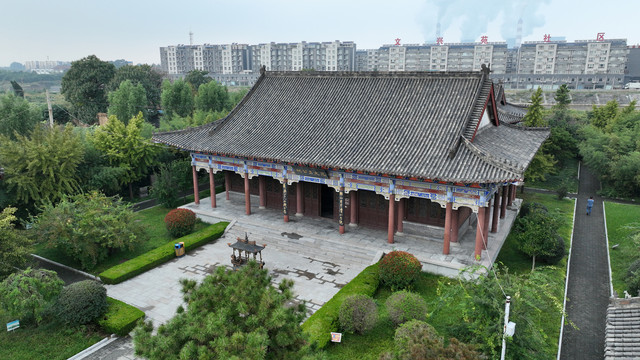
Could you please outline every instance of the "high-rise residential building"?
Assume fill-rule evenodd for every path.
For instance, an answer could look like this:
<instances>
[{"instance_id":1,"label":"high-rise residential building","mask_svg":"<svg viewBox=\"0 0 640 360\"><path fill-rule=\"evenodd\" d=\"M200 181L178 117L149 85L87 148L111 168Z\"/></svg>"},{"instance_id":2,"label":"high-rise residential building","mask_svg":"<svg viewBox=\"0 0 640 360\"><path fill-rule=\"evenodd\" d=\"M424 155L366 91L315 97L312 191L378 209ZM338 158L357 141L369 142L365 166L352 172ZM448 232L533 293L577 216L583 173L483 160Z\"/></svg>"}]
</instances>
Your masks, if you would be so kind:
<instances>
[{"instance_id":1,"label":"high-rise residential building","mask_svg":"<svg viewBox=\"0 0 640 360\"><path fill-rule=\"evenodd\" d=\"M356 54L356 70L363 71L479 71L483 63L490 65L493 77L502 80L506 89L526 89L540 86L546 89L554 89L565 82L571 89L618 88L624 86L624 77L628 56L626 39L605 39L568 42L562 38L556 40L550 38L546 41L536 42L526 42L516 49L508 48L506 42L460 43L386 45L374 50L359 50Z\"/></svg>"},{"instance_id":2,"label":"high-rise residential building","mask_svg":"<svg viewBox=\"0 0 640 360\"><path fill-rule=\"evenodd\" d=\"M171 75L185 74L194 69L207 71L213 74L240 74L250 72L257 73L262 65L269 71L297 71L305 69L312 69L320 71L354 71L356 67L355 62L356 44L351 42L332 41L334 42L266 43L255 45L239 44L205 45L181 45L160 47L161 65L164 71Z\"/></svg>"},{"instance_id":3,"label":"high-rise residential building","mask_svg":"<svg viewBox=\"0 0 640 360\"><path fill-rule=\"evenodd\" d=\"M606 39L599 35L597 40L581 40L570 42L561 37L546 36L544 41L526 42L515 48L509 48L506 42L488 42L485 37L482 42L417 44L384 45L377 49L356 50L356 44L350 41L282 43L273 42L254 45L241 44L205 45L179 45L160 48L162 69L170 75L185 74L194 69L204 70L233 82L237 74L256 78L262 65L269 71L298 71L302 70L333 71L479 71L483 64L490 65L492 77L501 80L505 89L528 89L540 86L546 89L554 89L565 83L572 89L623 88L630 53L625 39Z\"/></svg>"}]
</instances>

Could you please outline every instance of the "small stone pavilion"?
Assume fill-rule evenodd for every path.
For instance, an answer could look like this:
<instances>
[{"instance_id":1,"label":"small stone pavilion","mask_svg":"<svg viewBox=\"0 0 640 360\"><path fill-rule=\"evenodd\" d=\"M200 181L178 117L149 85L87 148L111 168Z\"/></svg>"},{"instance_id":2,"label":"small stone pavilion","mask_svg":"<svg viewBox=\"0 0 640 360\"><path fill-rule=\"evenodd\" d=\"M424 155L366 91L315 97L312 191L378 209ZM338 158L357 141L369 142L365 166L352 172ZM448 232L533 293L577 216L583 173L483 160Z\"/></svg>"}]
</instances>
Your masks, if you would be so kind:
<instances>
[{"instance_id":1,"label":"small stone pavilion","mask_svg":"<svg viewBox=\"0 0 640 360\"><path fill-rule=\"evenodd\" d=\"M451 242L457 242L460 227L476 219L475 259L479 259L487 244L488 233L497 231L507 207L515 197L515 190L534 155L549 134L548 129L513 126L525 112L506 103L501 89L490 80L488 68L481 72L267 72L262 69L260 78L246 96L226 118L195 128L155 134L152 140L191 152L195 188L197 170L208 171L213 194L215 173L224 172L227 197L229 191L244 192L247 216L251 213L251 194L259 195L260 207L280 209L287 223L290 215L333 218L337 223L337 232L344 234L346 224L384 229L388 232L388 242L393 244L395 231L402 232L405 222L440 229L444 239L442 253L449 254ZM215 196L210 205L216 207Z\"/></svg>"}]
</instances>

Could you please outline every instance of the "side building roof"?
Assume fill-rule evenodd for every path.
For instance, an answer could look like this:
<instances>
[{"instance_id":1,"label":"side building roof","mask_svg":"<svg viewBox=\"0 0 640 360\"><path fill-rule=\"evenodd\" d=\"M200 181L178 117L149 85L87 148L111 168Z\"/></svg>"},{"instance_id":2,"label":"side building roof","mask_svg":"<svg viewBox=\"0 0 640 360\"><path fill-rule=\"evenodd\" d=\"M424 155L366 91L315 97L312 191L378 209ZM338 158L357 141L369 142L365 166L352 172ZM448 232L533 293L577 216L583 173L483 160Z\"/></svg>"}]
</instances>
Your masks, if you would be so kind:
<instances>
[{"instance_id":1,"label":"side building roof","mask_svg":"<svg viewBox=\"0 0 640 360\"><path fill-rule=\"evenodd\" d=\"M480 72L265 72L241 102L226 118L197 128L154 134L153 140L186 150L210 154L310 166L450 182L475 183L491 183L520 180L531 159L548 134L548 130L525 130L501 125L494 98L493 84L486 73ZM481 123L485 112L489 115L491 124Z\"/></svg>"}]
</instances>

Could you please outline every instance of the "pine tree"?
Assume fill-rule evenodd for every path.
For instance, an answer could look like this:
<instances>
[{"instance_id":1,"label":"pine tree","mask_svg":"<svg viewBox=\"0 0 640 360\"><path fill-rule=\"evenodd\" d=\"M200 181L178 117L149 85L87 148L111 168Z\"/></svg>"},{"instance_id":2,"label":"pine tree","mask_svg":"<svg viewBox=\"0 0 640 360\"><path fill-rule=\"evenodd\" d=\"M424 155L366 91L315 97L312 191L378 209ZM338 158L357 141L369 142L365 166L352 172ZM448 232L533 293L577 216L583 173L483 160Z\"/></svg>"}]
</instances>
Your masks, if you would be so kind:
<instances>
[{"instance_id":1,"label":"pine tree","mask_svg":"<svg viewBox=\"0 0 640 360\"><path fill-rule=\"evenodd\" d=\"M528 111L523 120L523 125L530 127L541 127L548 126L543 116L542 95L542 89L538 88L531 98L532 104L528 107Z\"/></svg>"}]
</instances>

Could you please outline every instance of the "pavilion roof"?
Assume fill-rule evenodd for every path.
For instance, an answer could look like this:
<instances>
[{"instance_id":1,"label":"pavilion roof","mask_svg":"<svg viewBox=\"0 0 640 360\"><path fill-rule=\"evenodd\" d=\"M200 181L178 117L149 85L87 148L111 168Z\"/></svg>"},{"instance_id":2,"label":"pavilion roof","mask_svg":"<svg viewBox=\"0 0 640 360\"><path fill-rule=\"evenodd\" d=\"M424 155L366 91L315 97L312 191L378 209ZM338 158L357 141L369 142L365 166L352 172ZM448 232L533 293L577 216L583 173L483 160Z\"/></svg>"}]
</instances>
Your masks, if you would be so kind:
<instances>
[{"instance_id":1,"label":"pavilion roof","mask_svg":"<svg viewBox=\"0 0 640 360\"><path fill-rule=\"evenodd\" d=\"M478 129L485 104L492 99L493 82L482 72L265 72L238 106L224 119L196 128L153 134L154 141L196 152L293 164L425 179L436 181L471 183L492 183L522 179L524 171L541 144L549 135L548 129L531 130L504 126L494 119L492 124Z\"/></svg>"}]
</instances>

